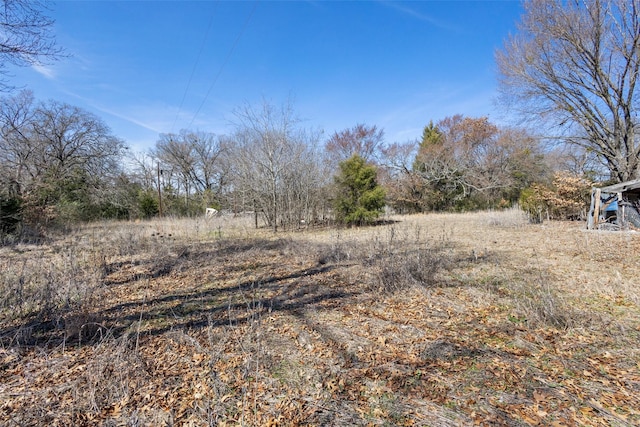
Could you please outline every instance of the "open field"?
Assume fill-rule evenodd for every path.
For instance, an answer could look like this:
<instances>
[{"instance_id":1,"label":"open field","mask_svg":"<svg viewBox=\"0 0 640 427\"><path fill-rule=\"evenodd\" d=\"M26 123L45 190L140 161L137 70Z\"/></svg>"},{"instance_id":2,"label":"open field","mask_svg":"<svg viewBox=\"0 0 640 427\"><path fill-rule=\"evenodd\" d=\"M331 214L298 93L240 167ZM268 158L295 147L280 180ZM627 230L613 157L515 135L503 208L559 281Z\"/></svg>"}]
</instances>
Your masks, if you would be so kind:
<instances>
[{"instance_id":1,"label":"open field","mask_svg":"<svg viewBox=\"0 0 640 427\"><path fill-rule=\"evenodd\" d=\"M251 228L251 219L228 218L94 224L42 244L0 248L0 402L0 426L121 426L284 426L291 425L346 426L358 425L441 426L475 425L628 426L640 424L640 232L585 232L583 223L553 222L530 226L518 210L469 214L440 214L394 217L386 225L360 229L322 229L276 234Z\"/></svg>"}]
</instances>

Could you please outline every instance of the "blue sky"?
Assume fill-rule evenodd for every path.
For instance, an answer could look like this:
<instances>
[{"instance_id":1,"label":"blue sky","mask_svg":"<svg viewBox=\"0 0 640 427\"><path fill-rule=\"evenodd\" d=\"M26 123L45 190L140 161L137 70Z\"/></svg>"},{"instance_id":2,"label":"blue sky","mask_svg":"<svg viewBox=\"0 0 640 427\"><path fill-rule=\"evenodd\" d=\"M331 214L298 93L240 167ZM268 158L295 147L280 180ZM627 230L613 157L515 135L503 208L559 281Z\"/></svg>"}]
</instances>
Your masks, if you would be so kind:
<instances>
[{"instance_id":1,"label":"blue sky","mask_svg":"<svg viewBox=\"0 0 640 427\"><path fill-rule=\"evenodd\" d=\"M161 133L190 129L225 134L232 133L233 110L247 103L257 105L265 99L278 106L291 97L297 113L307 127L324 130L326 136L359 123L383 127L387 142L404 142L418 138L427 123L458 113L474 117L487 115L499 124L500 112L495 108L496 80L494 53L514 27L522 11L520 1L493 1L185 1L60 1L52 5L49 15L56 20L55 33L59 44L70 56L50 65L13 71L12 84L32 89L37 99L53 99L79 106L99 116L114 132L138 152L153 146Z\"/></svg>"}]
</instances>

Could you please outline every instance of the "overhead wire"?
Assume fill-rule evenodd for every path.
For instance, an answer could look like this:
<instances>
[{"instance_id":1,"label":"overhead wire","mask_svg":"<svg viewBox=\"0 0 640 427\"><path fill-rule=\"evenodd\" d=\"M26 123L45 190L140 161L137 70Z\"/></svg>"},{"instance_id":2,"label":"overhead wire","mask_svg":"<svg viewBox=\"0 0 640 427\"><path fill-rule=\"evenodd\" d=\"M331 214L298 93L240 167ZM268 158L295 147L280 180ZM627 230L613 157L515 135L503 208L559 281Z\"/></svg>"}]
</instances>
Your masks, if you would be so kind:
<instances>
[{"instance_id":1,"label":"overhead wire","mask_svg":"<svg viewBox=\"0 0 640 427\"><path fill-rule=\"evenodd\" d=\"M211 29L213 25L216 10L218 6L219 2L215 2L214 8L213 8L206 31L202 40L198 54L190 75L177 112L173 123L171 127L171 134L175 129L175 127L183 107L197 68L198 68L199 63Z\"/></svg>"},{"instance_id":2,"label":"overhead wire","mask_svg":"<svg viewBox=\"0 0 640 427\"><path fill-rule=\"evenodd\" d=\"M203 107L208 99L214 87L225 68L237 46L241 38L246 30L251 19L257 7L258 1L255 1L253 6L234 42L231 48L228 52L220 68L214 78L203 100L196 111L192 119L189 124L188 128L190 128Z\"/></svg>"}]
</instances>

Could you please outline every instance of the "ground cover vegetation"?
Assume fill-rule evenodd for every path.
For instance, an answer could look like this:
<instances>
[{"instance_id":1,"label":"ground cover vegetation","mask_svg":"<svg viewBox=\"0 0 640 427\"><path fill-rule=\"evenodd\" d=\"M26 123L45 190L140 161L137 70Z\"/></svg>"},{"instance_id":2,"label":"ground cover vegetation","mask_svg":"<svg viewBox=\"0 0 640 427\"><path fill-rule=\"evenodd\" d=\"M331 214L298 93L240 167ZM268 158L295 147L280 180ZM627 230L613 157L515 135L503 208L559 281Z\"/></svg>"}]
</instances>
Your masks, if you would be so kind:
<instances>
[{"instance_id":1,"label":"ground cover vegetation","mask_svg":"<svg viewBox=\"0 0 640 427\"><path fill-rule=\"evenodd\" d=\"M636 284L640 240L633 232L587 232L576 222L549 221L533 225L519 209L495 212L421 214L389 217L383 226L272 233L268 228L255 229L252 216L94 223L54 236L45 244L20 244L1 248L0 285L3 298L0 308L0 425L70 425L536 425L627 426L640 424L640 296Z\"/></svg>"}]
</instances>

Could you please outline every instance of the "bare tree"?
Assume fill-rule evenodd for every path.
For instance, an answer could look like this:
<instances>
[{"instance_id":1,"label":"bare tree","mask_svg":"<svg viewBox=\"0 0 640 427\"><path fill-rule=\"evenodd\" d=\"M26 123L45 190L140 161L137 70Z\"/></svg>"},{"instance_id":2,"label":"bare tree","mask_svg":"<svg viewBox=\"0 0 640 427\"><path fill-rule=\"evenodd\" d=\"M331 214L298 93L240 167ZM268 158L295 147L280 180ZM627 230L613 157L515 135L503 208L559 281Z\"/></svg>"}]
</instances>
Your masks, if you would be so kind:
<instances>
[{"instance_id":1,"label":"bare tree","mask_svg":"<svg viewBox=\"0 0 640 427\"><path fill-rule=\"evenodd\" d=\"M3 187L10 186L17 188L17 194L27 205L36 209L52 206L64 199L83 204L98 203L100 196L100 191L114 182L121 171L120 161L126 147L123 141L112 135L110 129L98 118L90 113L73 106L57 102L35 103L30 92L22 92L16 96L2 99L0 103L0 169Z\"/></svg>"},{"instance_id":2,"label":"bare tree","mask_svg":"<svg viewBox=\"0 0 640 427\"><path fill-rule=\"evenodd\" d=\"M184 197L185 205L188 209L188 203L191 192L192 183L196 180L197 175L195 167L195 160L192 155L193 151L188 141L180 136L172 134L161 134L154 151L154 155L158 161L162 162L162 172L167 180L172 181L173 176L177 178L177 183L176 187Z\"/></svg>"},{"instance_id":3,"label":"bare tree","mask_svg":"<svg viewBox=\"0 0 640 427\"><path fill-rule=\"evenodd\" d=\"M637 82L640 65L640 0L528 0L524 2L525 12L518 27L518 33L508 39L496 56L504 101L518 107L522 114L544 118L550 124L566 128L564 137L569 142L595 152L606 164L612 178L618 181L640 178L640 145L638 141L638 91Z\"/></svg>"},{"instance_id":4,"label":"bare tree","mask_svg":"<svg viewBox=\"0 0 640 427\"><path fill-rule=\"evenodd\" d=\"M411 213L423 211L423 199L425 188L425 182L413 169L418 149L417 141L403 143L393 143L381 149L380 167L378 170L378 176L380 183L386 188L387 202L399 213Z\"/></svg>"},{"instance_id":5,"label":"bare tree","mask_svg":"<svg viewBox=\"0 0 640 427\"><path fill-rule=\"evenodd\" d=\"M31 139L31 124L34 119L34 97L30 91L23 91L16 96L3 99L0 109L0 165L1 179L5 184L12 183L22 185L26 183L25 181L33 171L30 162L36 151L36 142Z\"/></svg>"},{"instance_id":6,"label":"bare tree","mask_svg":"<svg viewBox=\"0 0 640 427\"><path fill-rule=\"evenodd\" d=\"M304 224L312 223L323 218L324 212L328 205L328 197L326 193L331 182L331 173L325 169L326 163L323 162L322 154L318 147L319 133L304 130L299 133L300 140L292 152L292 162L283 175L282 195L280 199L282 223L286 226L299 227Z\"/></svg>"},{"instance_id":7,"label":"bare tree","mask_svg":"<svg viewBox=\"0 0 640 427\"><path fill-rule=\"evenodd\" d=\"M90 176L99 177L115 170L119 170L118 161L125 148L124 142L111 134L109 128L96 116L77 107L53 101L45 103L35 103L32 94L27 90L13 97L2 99L0 111L0 163L13 171L12 179L27 187L33 182L41 179L46 175L47 179L54 180L67 176L74 170L82 169Z\"/></svg>"},{"instance_id":8,"label":"bare tree","mask_svg":"<svg viewBox=\"0 0 640 427\"><path fill-rule=\"evenodd\" d=\"M546 154L551 169L558 171L564 171L568 172L573 176L586 178L594 182L604 182L608 180L609 172L595 153L580 146L564 144L549 150Z\"/></svg>"},{"instance_id":9,"label":"bare tree","mask_svg":"<svg viewBox=\"0 0 640 427\"><path fill-rule=\"evenodd\" d=\"M152 190L158 192L157 183L157 166L156 159L149 153L133 153L130 158L130 178L139 184L143 189L148 191Z\"/></svg>"},{"instance_id":10,"label":"bare tree","mask_svg":"<svg viewBox=\"0 0 640 427\"><path fill-rule=\"evenodd\" d=\"M46 168L51 178L61 177L67 175L75 169L82 169L88 174L95 177L105 176L115 170L119 170L119 161L126 147L124 141L112 135L109 127L96 116L75 106L55 101L51 101L42 104L36 109L31 127L31 132L40 150L36 159L36 166Z\"/></svg>"},{"instance_id":11,"label":"bare tree","mask_svg":"<svg viewBox=\"0 0 640 427\"><path fill-rule=\"evenodd\" d=\"M0 6L0 74L7 74L7 63L19 66L26 66L39 65L58 58L61 54L61 50L56 45L51 32L54 21L41 12L47 9L46 3L35 0L3 0ZM0 81L0 90L5 91L12 89L4 81Z\"/></svg>"},{"instance_id":12,"label":"bare tree","mask_svg":"<svg viewBox=\"0 0 640 427\"><path fill-rule=\"evenodd\" d=\"M348 159L355 154L359 156L367 162L375 161L379 155L384 141L384 131L374 126L368 126L364 124L358 124L351 128L334 133L329 139L326 144L326 150L330 155L336 166L338 163Z\"/></svg>"},{"instance_id":13,"label":"bare tree","mask_svg":"<svg viewBox=\"0 0 640 427\"><path fill-rule=\"evenodd\" d=\"M201 132L189 132L186 137L192 148L192 156L195 162L197 172L194 180L198 187L202 191L212 191L217 188L219 190L224 186L225 176L226 172L222 166L221 158L226 148L224 142L224 138L211 133Z\"/></svg>"},{"instance_id":14,"label":"bare tree","mask_svg":"<svg viewBox=\"0 0 640 427\"><path fill-rule=\"evenodd\" d=\"M298 223L306 214L300 210L312 207L309 198L314 190L313 184L319 181L313 177L318 171L311 148L317 141L317 134L306 130L300 127L300 120L296 118L291 102L287 102L279 108L265 101L258 108L247 104L235 112L238 121L233 143L233 151L234 191L245 195L253 206L255 212L261 211L267 223L276 232L279 224L290 225Z\"/></svg>"},{"instance_id":15,"label":"bare tree","mask_svg":"<svg viewBox=\"0 0 640 427\"><path fill-rule=\"evenodd\" d=\"M221 157L225 149L223 138L211 133L195 131L183 130L176 134L161 134L152 153L156 160L162 164L161 169L162 175L165 181L175 184L176 196L181 195L184 199L185 213L194 213L189 208L193 201L193 196L197 197L196 212L219 201L222 189L225 184L226 174Z\"/></svg>"}]
</instances>

